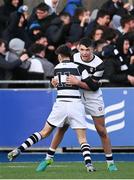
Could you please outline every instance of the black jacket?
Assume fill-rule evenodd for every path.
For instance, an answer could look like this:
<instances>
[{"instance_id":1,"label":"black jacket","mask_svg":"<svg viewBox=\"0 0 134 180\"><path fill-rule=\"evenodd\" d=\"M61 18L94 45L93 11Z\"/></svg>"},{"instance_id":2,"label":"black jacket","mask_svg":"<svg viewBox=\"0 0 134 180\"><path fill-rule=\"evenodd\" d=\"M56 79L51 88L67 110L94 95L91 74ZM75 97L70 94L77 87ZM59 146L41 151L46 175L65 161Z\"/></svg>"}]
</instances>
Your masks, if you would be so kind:
<instances>
[{"instance_id":1,"label":"black jacket","mask_svg":"<svg viewBox=\"0 0 134 180\"><path fill-rule=\"evenodd\" d=\"M20 19L23 14L16 12L15 12L11 14L10 19L9 17L10 22L7 27L6 29L3 33L3 39L7 41L8 43L11 39L16 38L18 38L24 41L26 45L26 47L28 47L30 40L28 36L28 34L26 28L27 24L27 20L25 20L22 27L20 27L18 26Z\"/></svg>"},{"instance_id":2,"label":"black jacket","mask_svg":"<svg viewBox=\"0 0 134 180\"><path fill-rule=\"evenodd\" d=\"M79 19L75 18L73 18L70 28L68 40L68 42L76 42L80 40L84 35L84 31L86 27L86 25L83 27L80 26L80 22L81 23Z\"/></svg>"},{"instance_id":3,"label":"black jacket","mask_svg":"<svg viewBox=\"0 0 134 180\"><path fill-rule=\"evenodd\" d=\"M4 0L4 4L1 6L0 7L0 38L2 34L2 33L5 29L8 23L10 15L11 15L11 13L15 12L22 4L23 6L23 0L20 0L19 6L17 7L15 7L11 5L11 1L9 0Z\"/></svg>"},{"instance_id":4,"label":"black jacket","mask_svg":"<svg viewBox=\"0 0 134 180\"><path fill-rule=\"evenodd\" d=\"M67 34L68 36L69 28L71 26L67 25L64 25L62 21L61 21L59 17L58 17L53 20L52 21L50 25L46 31L46 35L49 41L49 43L54 45L57 46L61 44L64 44L66 40Z\"/></svg>"},{"instance_id":5,"label":"black jacket","mask_svg":"<svg viewBox=\"0 0 134 180\"><path fill-rule=\"evenodd\" d=\"M0 80L5 80L5 76L6 70L11 70L19 66L22 62L20 59L19 61L19 59L13 62L8 62L5 60L5 56L1 54L0 55Z\"/></svg>"}]
</instances>

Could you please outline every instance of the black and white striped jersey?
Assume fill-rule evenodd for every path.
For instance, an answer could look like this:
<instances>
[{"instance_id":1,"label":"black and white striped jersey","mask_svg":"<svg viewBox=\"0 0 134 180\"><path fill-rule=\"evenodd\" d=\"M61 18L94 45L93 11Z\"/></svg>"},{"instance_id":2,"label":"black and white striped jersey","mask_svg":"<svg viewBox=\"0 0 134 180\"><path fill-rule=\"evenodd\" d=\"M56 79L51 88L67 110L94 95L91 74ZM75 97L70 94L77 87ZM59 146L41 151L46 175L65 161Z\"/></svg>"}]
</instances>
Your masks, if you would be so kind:
<instances>
[{"instance_id":1,"label":"black and white striped jersey","mask_svg":"<svg viewBox=\"0 0 134 180\"><path fill-rule=\"evenodd\" d=\"M78 53L74 54L73 58L75 63L81 66L85 69L86 69L89 74L89 78L90 77L95 80L99 81L102 77L104 72L104 65L103 61L97 56L95 54L92 60L88 62L84 62L81 58L79 51ZM87 97L89 99L98 99L101 95L102 97L102 92L100 88L98 88L100 89L94 92L94 91L83 90L84 95L85 99Z\"/></svg>"},{"instance_id":2,"label":"black and white striped jersey","mask_svg":"<svg viewBox=\"0 0 134 180\"><path fill-rule=\"evenodd\" d=\"M81 56L80 58L80 53L75 53L73 59L74 57L74 62L82 66L83 66L83 68L87 70L89 74L90 77L95 80L100 80L102 78L104 71L104 64L103 62L98 56L94 55L93 59L91 61L87 62L82 61Z\"/></svg>"},{"instance_id":3,"label":"black and white striped jersey","mask_svg":"<svg viewBox=\"0 0 134 180\"><path fill-rule=\"evenodd\" d=\"M78 66L80 65L73 63L75 62L71 62L68 60L58 64L55 68L54 73L54 79L58 80L57 93L57 99L62 100L67 100L72 101L76 100L81 99L81 96L80 91L78 86L71 85L67 85L66 82L66 80L67 76L72 75L76 76L79 80L83 80L88 78L89 76L88 72L81 66Z\"/></svg>"}]
</instances>

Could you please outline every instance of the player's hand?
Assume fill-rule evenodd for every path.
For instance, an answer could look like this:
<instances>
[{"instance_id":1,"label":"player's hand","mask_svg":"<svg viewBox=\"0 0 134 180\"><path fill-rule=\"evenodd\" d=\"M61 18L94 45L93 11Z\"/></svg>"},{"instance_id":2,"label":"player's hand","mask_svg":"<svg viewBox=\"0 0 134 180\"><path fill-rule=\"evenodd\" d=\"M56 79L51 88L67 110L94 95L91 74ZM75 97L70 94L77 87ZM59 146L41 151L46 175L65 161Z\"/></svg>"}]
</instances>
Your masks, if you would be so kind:
<instances>
[{"instance_id":1,"label":"player's hand","mask_svg":"<svg viewBox=\"0 0 134 180\"><path fill-rule=\"evenodd\" d=\"M58 84L58 80L57 80L53 78L51 81L51 84L56 88Z\"/></svg>"},{"instance_id":2,"label":"player's hand","mask_svg":"<svg viewBox=\"0 0 134 180\"><path fill-rule=\"evenodd\" d=\"M66 84L71 85L78 85L79 84L79 80L75 77L77 76L71 75L69 76L68 76L66 80Z\"/></svg>"}]
</instances>

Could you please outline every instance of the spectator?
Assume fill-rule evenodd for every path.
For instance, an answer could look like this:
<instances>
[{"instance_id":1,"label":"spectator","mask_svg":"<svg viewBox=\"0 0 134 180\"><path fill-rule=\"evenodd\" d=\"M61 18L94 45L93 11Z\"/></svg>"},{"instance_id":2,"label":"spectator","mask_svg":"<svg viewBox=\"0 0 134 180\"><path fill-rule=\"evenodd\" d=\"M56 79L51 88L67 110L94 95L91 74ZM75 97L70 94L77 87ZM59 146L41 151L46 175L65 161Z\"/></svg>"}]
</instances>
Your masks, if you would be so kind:
<instances>
[{"instance_id":1,"label":"spectator","mask_svg":"<svg viewBox=\"0 0 134 180\"><path fill-rule=\"evenodd\" d=\"M18 38L23 40L24 41L25 41L27 48L29 44L29 40L28 35L26 30L27 22L28 15L27 12L28 9L23 9L23 7L20 7L17 12L12 13L9 19L9 23L6 30L5 30L3 34L3 38L8 42L12 39L14 38Z\"/></svg>"},{"instance_id":2,"label":"spectator","mask_svg":"<svg viewBox=\"0 0 134 180\"><path fill-rule=\"evenodd\" d=\"M20 39L16 38L12 39L9 43L9 50L6 54L6 60L9 62L13 62L17 60L25 51L25 42ZM22 64L14 70L12 71L8 71L6 74L6 79L9 80L22 80L26 79L25 74L25 72L29 69L30 65L30 62L28 61L24 62L22 62ZM12 87L14 86L9 86Z\"/></svg>"},{"instance_id":3,"label":"spectator","mask_svg":"<svg viewBox=\"0 0 134 180\"><path fill-rule=\"evenodd\" d=\"M39 23L32 23L29 28L28 30L28 34L31 42L29 43L32 44L36 41L36 39L37 35L43 32L41 32L41 27Z\"/></svg>"},{"instance_id":4,"label":"spectator","mask_svg":"<svg viewBox=\"0 0 134 180\"><path fill-rule=\"evenodd\" d=\"M51 11L50 13L56 13L56 9L58 5L59 1L60 0L44 0L44 2L51 8L50 12Z\"/></svg>"},{"instance_id":5,"label":"spectator","mask_svg":"<svg viewBox=\"0 0 134 180\"><path fill-rule=\"evenodd\" d=\"M52 63L54 64L52 65L57 65L58 64L58 60L56 55L55 52L55 47L53 45L49 44L47 37L43 36L45 35L41 33L38 33L35 37L35 42L36 44L40 44L46 47L45 55L46 59L47 59Z\"/></svg>"},{"instance_id":6,"label":"spectator","mask_svg":"<svg viewBox=\"0 0 134 180\"><path fill-rule=\"evenodd\" d=\"M118 15L123 16L127 14L127 10L123 7L124 4L122 0L110 0L106 1L102 6L101 9L109 11L109 12L111 16L112 18L113 16L114 15Z\"/></svg>"},{"instance_id":7,"label":"spectator","mask_svg":"<svg viewBox=\"0 0 134 180\"><path fill-rule=\"evenodd\" d=\"M105 73L110 81L110 86L121 87L130 86L134 86L134 73L131 72L132 68L134 65L132 61L133 56L133 52L131 51L130 50L130 43L129 39L126 38L128 37L120 37L117 42L116 47L113 52L114 52L114 56L111 58L107 59L107 64L105 64Z\"/></svg>"},{"instance_id":8,"label":"spectator","mask_svg":"<svg viewBox=\"0 0 134 180\"><path fill-rule=\"evenodd\" d=\"M82 3L81 0L67 0L66 4L63 10L63 12L67 12L68 13L72 16L76 15L75 14L75 10L80 7L82 7Z\"/></svg>"},{"instance_id":9,"label":"spectator","mask_svg":"<svg viewBox=\"0 0 134 180\"><path fill-rule=\"evenodd\" d=\"M131 20L131 16L129 15L125 16L123 16L120 21L121 26L118 28L119 32L123 35L130 32L132 28L131 28L130 24Z\"/></svg>"},{"instance_id":10,"label":"spectator","mask_svg":"<svg viewBox=\"0 0 134 180\"><path fill-rule=\"evenodd\" d=\"M44 45L38 44L33 44L29 49L30 54L32 54L32 56L29 60L31 63L30 67L28 71L28 79L31 80L44 80L51 79L54 75L54 68L53 64L48 61L45 57L45 49Z\"/></svg>"},{"instance_id":11,"label":"spectator","mask_svg":"<svg viewBox=\"0 0 134 180\"><path fill-rule=\"evenodd\" d=\"M46 31L46 35L48 39L49 43L55 46L55 48L59 46L60 44L64 44L66 41L67 37L69 33L70 28L71 18L69 14L67 13L63 13L61 14L60 15L60 16L53 19L50 25Z\"/></svg>"},{"instance_id":12,"label":"spectator","mask_svg":"<svg viewBox=\"0 0 134 180\"><path fill-rule=\"evenodd\" d=\"M6 80L5 78L6 70L10 70L14 69L22 64L22 62L27 60L28 58L27 54L25 54L21 56L16 60L12 62L9 62L5 60L6 45L4 40L0 40L0 80ZM0 87L5 87L2 85L0 85Z\"/></svg>"},{"instance_id":13,"label":"spectator","mask_svg":"<svg viewBox=\"0 0 134 180\"><path fill-rule=\"evenodd\" d=\"M4 30L5 30L9 21L9 16L10 18L11 13L16 12L14 11L18 10L19 7L23 5L23 0L4 0L4 4L0 7L0 37L2 37L2 34Z\"/></svg>"},{"instance_id":14,"label":"spectator","mask_svg":"<svg viewBox=\"0 0 134 180\"><path fill-rule=\"evenodd\" d=\"M85 32L85 36L89 37L91 34L91 33L93 30L94 29L98 26L103 26L104 28L109 27L110 21L111 21L111 17L108 11L104 10L100 10L100 12L99 10L97 16L95 20L90 22L87 27L87 28Z\"/></svg>"},{"instance_id":15,"label":"spectator","mask_svg":"<svg viewBox=\"0 0 134 180\"><path fill-rule=\"evenodd\" d=\"M73 17L69 33L69 36L67 41L69 42L73 40L74 42L75 40L75 42L80 40L84 35L85 28L87 27L87 23L89 22L89 14L87 14L87 11L82 7L78 8L75 11L75 13Z\"/></svg>"},{"instance_id":16,"label":"spectator","mask_svg":"<svg viewBox=\"0 0 134 180\"><path fill-rule=\"evenodd\" d=\"M38 23L41 27L41 32L43 32L45 34L46 31L49 26L49 25L51 22L51 20L56 16L53 14L51 15L49 14L50 8L47 4L43 3L40 3L33 11L33 12L29 20L28 25L30 28L30 25L34 23Z\"/></svg>"},{"instance_id":17,"label":"spectator","mask_svg":"<svg viewBox=\"0 0 134 180\"><path fill-rule=\"evenodd\" d=\"M91 33L90 38L94 41L96 41L101 40L105 31L105 29L103 27L99 26L94 29L93 30Z\"/></svg>"}]
</instances>

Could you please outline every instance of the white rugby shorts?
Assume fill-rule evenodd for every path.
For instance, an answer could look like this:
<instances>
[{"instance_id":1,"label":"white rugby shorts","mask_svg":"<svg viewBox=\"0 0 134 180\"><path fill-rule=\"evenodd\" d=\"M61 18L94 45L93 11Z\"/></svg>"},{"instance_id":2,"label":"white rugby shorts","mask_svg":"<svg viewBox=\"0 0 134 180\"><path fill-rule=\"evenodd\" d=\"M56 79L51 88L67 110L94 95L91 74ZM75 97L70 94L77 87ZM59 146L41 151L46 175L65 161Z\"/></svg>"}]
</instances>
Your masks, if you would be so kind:
<instances>
[{"instance_id":1,"label":"white rugby shorts","mask_svg":"<svg viewBox=\"0 0 134 180\"><path fill-rule=\"evenodd\" d=\"M91 95L89 96L85 96L87 97L82 96L82 101L84 105L86 114L89 115L91 115L93 117L99 117L104 116L105 112L104 102L103 99L102 95L97 96L97 97Z\"/></svg>"},{"instance_id":2,"label":"white rugby shorts","mask_svg":"<svg viewBox=\"0 0 134 180\"><path fill-rule=\"evenodd\" d=\"M69 124L72 129L85 129L87 128L87 124L85 118L85 111L84 106L81 101L67 102L60 101L56 101L53 106L52 110L47 120L47 122L54 126L58 127L62 127L66 124Z\"/></svg>"}]
</instances>

